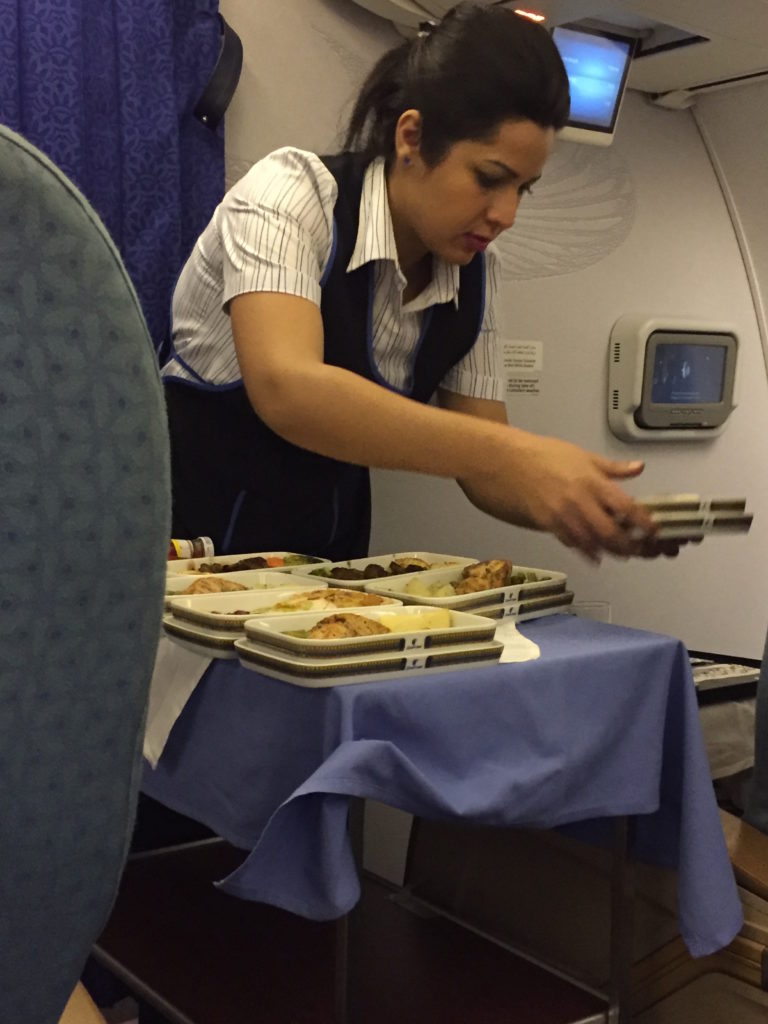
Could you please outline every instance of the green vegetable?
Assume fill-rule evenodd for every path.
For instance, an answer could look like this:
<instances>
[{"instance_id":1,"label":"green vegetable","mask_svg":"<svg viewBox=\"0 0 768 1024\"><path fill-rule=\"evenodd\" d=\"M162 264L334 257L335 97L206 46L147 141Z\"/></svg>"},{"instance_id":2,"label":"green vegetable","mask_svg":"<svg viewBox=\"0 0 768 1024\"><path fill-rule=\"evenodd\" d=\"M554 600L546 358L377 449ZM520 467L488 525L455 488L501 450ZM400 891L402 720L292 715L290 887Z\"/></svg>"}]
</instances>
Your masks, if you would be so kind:
<instances>
[{"instance_id":1,"label":"green vegetable","mask_svg":"<svg viewBox=\"0 0 768 1024\"><path fill-rule=\"evenodd\" d=\"M284 564L287 566L293 566L318 562L320 560L317 556L313 556L298 554L293 554L291 555L286 555L284 559Z\"/></svg>"}]
</instances>

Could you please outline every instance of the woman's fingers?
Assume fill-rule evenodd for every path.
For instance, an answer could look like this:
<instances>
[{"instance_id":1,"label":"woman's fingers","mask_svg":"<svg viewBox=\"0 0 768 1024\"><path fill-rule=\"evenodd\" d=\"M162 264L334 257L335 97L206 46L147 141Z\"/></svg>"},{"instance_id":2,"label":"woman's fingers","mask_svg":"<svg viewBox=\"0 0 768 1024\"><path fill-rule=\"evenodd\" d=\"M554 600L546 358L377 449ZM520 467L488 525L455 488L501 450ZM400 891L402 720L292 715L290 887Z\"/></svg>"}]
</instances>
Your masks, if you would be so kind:
<instances>
[{"instance_id":1,"label":"woman's fingers","mask_svg":"<svg viewBox=\"0 0 768 1024\"><path fill-rule=\"evenodd\" d=\"M645 465L642 460L615 460L594 454L591 456L597 468L606 476L619 479L631 478L639 475L643 470Z\"/></svg>"},{"instance_id":2,"label":"woman's fingers","mask_svg":"<svg viewBox=\"0 0 768 1024\"><path fill-rule=\"evenodd\" d=\"M643 460L612 460L588 451L570 443L537 435L523 435L523 444L518 433L515 446L495 464L493 474L480 473L469 489L480 507L506 521L548 531L565 545L580 551L593 562L598 562L602 553L607 552L619 557L640 557L675 556L679 551L679 542L659 541L656 536L658 528L649 510L625 492L619 481L637 477L644 469Z\"/></svg>"}]
</instances>

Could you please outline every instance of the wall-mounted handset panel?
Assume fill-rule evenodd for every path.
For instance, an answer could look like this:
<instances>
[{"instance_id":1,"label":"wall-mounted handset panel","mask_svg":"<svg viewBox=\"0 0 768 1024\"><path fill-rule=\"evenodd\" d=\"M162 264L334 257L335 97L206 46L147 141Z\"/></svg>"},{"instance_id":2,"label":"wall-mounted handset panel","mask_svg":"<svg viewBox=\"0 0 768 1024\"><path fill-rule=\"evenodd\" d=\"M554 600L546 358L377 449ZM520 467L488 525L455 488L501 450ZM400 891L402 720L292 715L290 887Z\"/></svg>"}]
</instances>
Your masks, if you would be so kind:
<instances>
[{"instance_id":1,"label":"wall-mounted handset panel","mask_svg":"<svg viewBox=\"0 0 768 1024\"><path fill-rule=\"evenodd\" d=\"M608 418L610 430L624 441L701 441L717 436L724 428L728 417L735 407L734 389L739 339L732 325L685 318L626 314L618 320L611 331L608 355Z\"/></svg>"}]
</instances>

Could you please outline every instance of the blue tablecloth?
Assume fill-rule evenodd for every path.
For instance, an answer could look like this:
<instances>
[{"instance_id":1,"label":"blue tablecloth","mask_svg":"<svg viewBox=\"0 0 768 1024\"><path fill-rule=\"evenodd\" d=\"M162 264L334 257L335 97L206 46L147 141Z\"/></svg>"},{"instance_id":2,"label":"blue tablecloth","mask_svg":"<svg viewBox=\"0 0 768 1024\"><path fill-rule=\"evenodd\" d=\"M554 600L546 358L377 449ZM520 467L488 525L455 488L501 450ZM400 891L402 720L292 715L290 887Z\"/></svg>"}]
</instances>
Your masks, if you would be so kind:
<instances>
[{"instance_id":1,"label":"blue tablecloth","mask_svg":"<svg viewBox=\"0 0 768 1024\"><path fill-rule=\"evenodd\" d=\"M173 729L157 768L145 772L144 792L177 810L203 821L231 843L251 851L241 867L220 884L228 893L277 905L312 919L329 919L347 912L359 898L359 883L346 829L349 796L371 798L425 817L459 819L487 825L552 827L580 821L598 829L610 815L636 815L633 848L635 858L678 868L678 915L681 934L693 956L705 955L727 944L741 928L742 914L711 785L688 658L682 643L669 637L562 615L525 623L520 630L541 647L539 660L326 689L307 689L263 677L231 661L216 661L194 692Z\"/></svg>"}]
</instances>

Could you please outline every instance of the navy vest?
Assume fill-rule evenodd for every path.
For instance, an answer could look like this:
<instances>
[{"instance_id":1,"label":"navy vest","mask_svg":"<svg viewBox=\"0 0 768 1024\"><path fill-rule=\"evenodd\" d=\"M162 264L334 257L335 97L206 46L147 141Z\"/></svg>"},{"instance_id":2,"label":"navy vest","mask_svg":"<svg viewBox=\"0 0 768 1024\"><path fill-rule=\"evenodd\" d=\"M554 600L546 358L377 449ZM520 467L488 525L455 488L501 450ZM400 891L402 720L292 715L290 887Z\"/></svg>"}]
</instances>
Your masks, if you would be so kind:
<instances>
[{"instance_id":1,"label":"navy vest","mask_svg":"<svg viewBox=\"0 0 768 1024\"><path fill-rule=\"evenodd\" d=\"M291 551L314 554L336 560L366 556L370 530L370 482L367 468L324 457L290 444L272 431L253 411L243 386L217 389L171 379L164 381L170 430L173 496L173 537L211 536L218 552ZM354 154L322 158L339 185L338 197L334 212L334 249L322 288L321 310L324 329L324 360L388 387L375 366L372 354L373 263L347 274L346 269L355 246L365 166ZM484 258L476 257L460 273L459 310L450 302L426 310L409 384L401 393L426 403L450 369L472 348L481 326L485 297ZM360 431L375 430L375 424L360 423Z\"/></svg>"}]
</instances>

